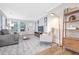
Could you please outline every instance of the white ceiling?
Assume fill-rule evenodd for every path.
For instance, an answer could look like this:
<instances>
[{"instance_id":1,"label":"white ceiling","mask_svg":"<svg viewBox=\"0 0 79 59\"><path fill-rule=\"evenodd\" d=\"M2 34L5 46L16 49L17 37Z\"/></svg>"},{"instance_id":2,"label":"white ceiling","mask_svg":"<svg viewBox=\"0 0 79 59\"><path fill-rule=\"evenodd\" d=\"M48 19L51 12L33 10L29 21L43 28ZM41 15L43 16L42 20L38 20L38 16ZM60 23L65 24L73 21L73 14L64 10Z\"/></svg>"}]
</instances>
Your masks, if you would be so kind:
<instances>
[{"instance_id":1,"label":"white ceiling","mask_svg":"<svg viewBox=\"0 0 79 59\"><path fill-rule=\"evenodd\" d=\"M40 17L45 14L50 10L58 6L59 5L61 4L59 3L0 3L0 7L4 13L5 13L8 18L20 19L31 20L36 20L36 18Z\"/></svg>"}]
</instances>

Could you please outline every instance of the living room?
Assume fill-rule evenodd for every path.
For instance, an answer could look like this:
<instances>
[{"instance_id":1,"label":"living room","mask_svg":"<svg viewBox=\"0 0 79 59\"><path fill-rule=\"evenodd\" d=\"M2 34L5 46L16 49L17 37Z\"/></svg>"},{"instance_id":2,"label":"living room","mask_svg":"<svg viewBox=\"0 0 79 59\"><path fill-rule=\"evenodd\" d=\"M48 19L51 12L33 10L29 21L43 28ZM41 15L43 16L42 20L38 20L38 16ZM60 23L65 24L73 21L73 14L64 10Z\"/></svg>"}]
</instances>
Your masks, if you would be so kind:
<instances>
[{"instance_id":1,"label":"living room","mask_svg":"<svg viewBox=\"0 0 79 59\"><path fill-rule=\"evenodd\" d=\"M71 14L73 13L78 13L79 9L79 4L77 3L0 3L0 54L3 55L56 55L71 54L69 55L74 54L78 54L79 50L78 50L79 48L75 47L75 43L74 44L73 46L69 45L71 44L68 45L69 40L65 41L67 40L64 41L64 39L68 39L65 35L69 35L69 37L75 37L76 36L78 40L78 34L79 33L75 34L72 34L72 36L70 36L71 34L65 30L64 29L67 29L65 28L64 27L65 25L63 24L66 24L63 19L65 19L67 16L68 18L73 15ZM77 25L70 25L72 26L68 25L72 28L67 28L69 30L70 30L74 29L71 27L75 27ZM74 15L72 19L71 17L70 20L72 22L76 22L74 21L75 17ZM65 50L65 48L69 50L67 50L63 52L63 50L64 50ZM68 42L66 43L62 44L64 43L62 42ZM69 20L67 20L67 23L68 23ZM77 14L77 18L79 15ZM76 42L76 41L72 41L72 42ZM78 45L79 43L77 40ZM76 48L77 50L74 49ZM77 19L76 21L78 21ZM78 23L76 24L78 25ZM77 27L78 30L78 26ZM68 38L70 39L72 38ZM72 48L70 47L74 47ZM68 15L65 15L66 14ZM64 38L65 37L67 38ZM72 51L74 52L71 52Z\"/></svg>"}]
</instances>

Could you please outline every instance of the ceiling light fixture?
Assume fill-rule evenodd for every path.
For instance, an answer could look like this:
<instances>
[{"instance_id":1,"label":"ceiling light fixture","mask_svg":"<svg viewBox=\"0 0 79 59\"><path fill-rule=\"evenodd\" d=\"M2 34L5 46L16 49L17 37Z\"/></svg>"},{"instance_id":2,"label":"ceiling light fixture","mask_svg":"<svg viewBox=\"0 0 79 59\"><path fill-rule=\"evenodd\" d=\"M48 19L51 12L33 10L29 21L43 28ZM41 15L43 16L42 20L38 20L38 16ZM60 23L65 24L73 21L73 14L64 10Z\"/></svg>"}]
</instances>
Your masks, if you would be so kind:
<instances>
[{"instance_id":1,"label":"ceiling light fixture","mask_svg":"<svg viewBox=\"0 0 79 59\"><path fill-rule=\"evenodd\" d=\"M52 16L55 16L54 13L49 14Z\"/></svg>"}]
</instances>

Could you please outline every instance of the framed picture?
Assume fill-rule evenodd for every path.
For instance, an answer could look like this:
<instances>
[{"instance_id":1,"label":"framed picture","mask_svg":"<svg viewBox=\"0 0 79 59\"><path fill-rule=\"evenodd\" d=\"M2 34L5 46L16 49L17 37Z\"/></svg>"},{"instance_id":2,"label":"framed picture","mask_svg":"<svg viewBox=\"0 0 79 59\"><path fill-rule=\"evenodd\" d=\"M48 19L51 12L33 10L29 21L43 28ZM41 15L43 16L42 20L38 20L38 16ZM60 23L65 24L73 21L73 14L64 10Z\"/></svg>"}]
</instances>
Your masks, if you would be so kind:
<instances>
[{"instance_id":1,"label":"framed picture","mask_svg":"<svg viewBox=\"0 0 79 59\"><path fill-rule=\"evenodd\" d=\"M39 19L37 22L38 26L39 24Z\"/></svg>"},{"instance_id":2,"label":"framed picture","mask_svg":"<svg viewBox=\"0 0 79 59\"><path fill-rule=\"evenodd\" d=\"M44 23L46 27L47 25L47 17L44 17Z\"/></svg>"}]
</instances>

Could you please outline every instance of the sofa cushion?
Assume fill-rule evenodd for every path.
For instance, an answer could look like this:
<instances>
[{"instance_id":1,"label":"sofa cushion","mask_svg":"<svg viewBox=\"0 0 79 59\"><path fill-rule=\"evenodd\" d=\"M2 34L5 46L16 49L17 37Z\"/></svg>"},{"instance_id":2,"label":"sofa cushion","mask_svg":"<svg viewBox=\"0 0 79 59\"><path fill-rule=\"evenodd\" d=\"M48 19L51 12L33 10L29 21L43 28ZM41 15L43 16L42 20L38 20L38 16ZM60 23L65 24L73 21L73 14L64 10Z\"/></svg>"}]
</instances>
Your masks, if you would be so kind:
<instances>
[{"instance_id":1,"label":"sofa cushion","mask_svg":"<svg viewBox=\"0 0 79 59\"><path fill-rule=\"evenodd\" d=\"M4 35L9 34L9 31L6 29L2 29L1 31L2 33L0 34Z\"/></svg>"}]
</instances>

